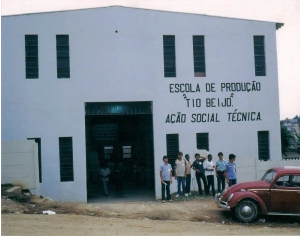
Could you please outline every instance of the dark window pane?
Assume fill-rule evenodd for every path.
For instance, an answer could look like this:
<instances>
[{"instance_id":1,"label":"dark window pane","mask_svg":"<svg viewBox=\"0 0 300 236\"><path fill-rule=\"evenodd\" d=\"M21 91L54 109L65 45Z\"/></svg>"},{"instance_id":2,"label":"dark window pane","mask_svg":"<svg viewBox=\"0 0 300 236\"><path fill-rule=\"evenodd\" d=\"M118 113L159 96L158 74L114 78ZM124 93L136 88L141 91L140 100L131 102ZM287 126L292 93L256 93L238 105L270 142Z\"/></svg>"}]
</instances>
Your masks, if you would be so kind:
<instances>
[{"instance_id":1,"label":"dark window pane","mask_svg":"<svg viewBox=\"0 0 300 236\"><path fill-rule=\"evenodd\" d=\"M204 72L205 70L205 62L203 61L195 61L194 64L195 67L203 67ZM197 70L196 70L194 71L199 71Z\"/></svg>"},{"instance_id":2,"label":"dark window pane","mask_svg":"<svg viewBox=\"0 0 300 236\"><path fill-rule=\"evenodd\" d=\"M72 181L74 181L73 164L73 152L72 137L60 137L59 140L59 146L60 166L60 174L61 182Z\"/></svg>"},{"instance_id":3,"label":"dark window pane","mask_svg":"<svg viewBox=\"0 0 300 236\"><path fill-rule=\"evenodd\" d=\"M170 67L174 68L174 72L175 70L175 62L171 61L166 61L165 64L165 68Z\"/></svg>"},{"instance_id":4,"label":"dark window pane","mask_svg":"<svg viewBox=\"0 0 300 236\"><path fill-rule=\"evenodd\" d=\"M38 64L38 35L25 35L25 59L26 75L26 79L35 79L39 77Z\"/></svg>"},{"instance_id":5,"label":"dark window pane","mask_svg":"<svg viewBox=\"0 0 300 236\"><path fill-rule=\"evenodd\" d=\"M197 133L196 135L197 149L204 149L208 151L209 151L209 133Z\"/></svg>"},{"instance_id":6,"label":"dark window pane","mask_svg":"<svg viewBox=\"0 0 300 236\"><path fill-rule=\"evenodd\" d=\"M269 131L258 131L258 150L259 160L269 160Z\"/></svg>"},{"instance_id":7,"label":"dark window pane","mask_svg":"<svg viewBox=\"0 0 300 236\"><path fill-rule=\"evenodd\" d=\"M266 76L266 72L265 57L265 51L264 36L255 36L253 37L254 43L254 50L255 72L255 76Z\"/></svg>"},{"instance_id":8,"label":"dark window pane","mask_svg":"<svg viewBox=\"0 0 300 236\"><path fill-rule=\"evenodd\" d=\"M163 43L164 61L164 76L167 77L176 77L176 64L175 45L175 36L171 35L164 35L163 38Z\"/></svg>"},{"instance_id":9,"label":"dark window pane","mask_svg":"<svg viewBox=\"0 0 300 236\"><path fill-rule=\"evenodd\" d=\"M69 35L56 35L56 40L57 60L57 78L70 78L70 66L69 47Z\"/></svg>"},{"instance_id":10,"label":"dark window pane","mask_svg":"<svg viewBox=\"0 0 300 236\"><path fill-rule=\"evenodd\" d=\"M165 67L165 72L168 73L175 73L175 68L173 67Z\"/></svg>"},{"instance_id":11,"label":"dark window pane","mask_svg":"<svg viewBox=\"0 0 300 236\"><path fill-rule=\"evenodd\" d=\"M205 71L206 71L205 66L205 49L204 40L204 36L193 36L193 48L194 66L194 76L197 77L204 77L206 76Z\"/></svg>"},{"instance_id":12,"label":"dark window pane","mask_svg":"<svg viewBox=\"0 0 300 236\"><path fill-rule=\"evenodd\" d=\"M175 36L173 35L164 35L163 38L164 42L164 46L175 46Z\"/></svg>"}]
</instances>

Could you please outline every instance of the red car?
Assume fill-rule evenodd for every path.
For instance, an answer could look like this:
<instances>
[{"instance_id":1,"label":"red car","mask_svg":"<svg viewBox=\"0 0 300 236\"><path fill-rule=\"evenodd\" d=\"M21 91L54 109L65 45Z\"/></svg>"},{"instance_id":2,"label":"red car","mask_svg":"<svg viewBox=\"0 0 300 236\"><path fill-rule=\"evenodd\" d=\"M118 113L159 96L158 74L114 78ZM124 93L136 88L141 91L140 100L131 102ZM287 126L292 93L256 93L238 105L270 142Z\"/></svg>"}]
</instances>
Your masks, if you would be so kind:
<instances>
[{"instance_id":1,"label":"red car","mask_svg":"<svg viewBox=\"0 0 300 236\"><path fill-rule=\"evenodd\" d=\"M240 183L228 188L220 198L219 205L222 208L233 211L233 212L237 219L243 222L251 222L255 220L259 214L266 215L279 215L300 216L300 167L277 167L268 170L261 180L257 181Z\"/></svg>"}]
</instances>

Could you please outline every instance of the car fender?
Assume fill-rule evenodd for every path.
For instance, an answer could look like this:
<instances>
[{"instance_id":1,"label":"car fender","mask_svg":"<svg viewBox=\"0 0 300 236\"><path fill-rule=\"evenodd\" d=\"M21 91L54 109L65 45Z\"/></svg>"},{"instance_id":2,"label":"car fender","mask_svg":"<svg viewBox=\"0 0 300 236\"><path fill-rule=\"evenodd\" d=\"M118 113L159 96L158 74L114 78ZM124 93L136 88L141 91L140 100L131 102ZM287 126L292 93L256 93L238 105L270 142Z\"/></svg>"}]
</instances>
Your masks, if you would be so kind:
<instances>
[{"instance_id":1,"label":"car fender","mask_svg":"<svg viewBox=\"0 0 300 236\"><path fill-rule=\"evenodd\" d=\"M238 203L239 202L244 199L252 199L258 203L260 207L262 215L263 214L267 214L267 209L266 205L262 199L256 194L252 192L244 191L246 192L237 192L233 193L233 197L231 199L228 203L228 204L232 210Z\"/></svg>"}]
</instances>

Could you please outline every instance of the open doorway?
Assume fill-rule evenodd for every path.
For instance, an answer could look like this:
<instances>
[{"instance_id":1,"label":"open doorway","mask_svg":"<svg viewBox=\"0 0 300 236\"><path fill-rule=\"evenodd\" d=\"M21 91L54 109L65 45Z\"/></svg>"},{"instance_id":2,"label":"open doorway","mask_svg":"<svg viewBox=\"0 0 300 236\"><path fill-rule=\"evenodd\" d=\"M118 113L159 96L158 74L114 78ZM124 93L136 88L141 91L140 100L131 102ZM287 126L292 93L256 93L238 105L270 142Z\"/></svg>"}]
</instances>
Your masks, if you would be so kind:
<instances>
[{"instance_id":1,"label":"open doorway","mask_svg":"<svg viewBox=\"0 0 300 236\"><path fill-rule=\"evenodd\" d=\"M86 136L87 190L88 200L95 199L106 199L118 197L123 197L127 200L145 197L155 199L154 186L154 166L153 135L152 102L113 102L111 103L86 103L86 114L85 118ZM106 164L112 173L108 185L109 196L105 196L99 171L100 165ZM121 177L116 177L115 172L121 162L122 173ZM117 183L121 183L121 194L117 195L118 188Z\"/></svg>"}]
</instances>

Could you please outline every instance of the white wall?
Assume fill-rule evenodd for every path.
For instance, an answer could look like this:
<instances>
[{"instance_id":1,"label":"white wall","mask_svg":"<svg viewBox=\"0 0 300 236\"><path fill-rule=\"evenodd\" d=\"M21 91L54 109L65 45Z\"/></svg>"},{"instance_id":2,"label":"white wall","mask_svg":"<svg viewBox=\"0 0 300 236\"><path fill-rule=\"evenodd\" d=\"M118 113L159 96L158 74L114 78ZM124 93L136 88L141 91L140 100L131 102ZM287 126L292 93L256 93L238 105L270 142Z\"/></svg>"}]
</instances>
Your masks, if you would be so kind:
<instances>
[{"instance_id":1,"label":"white wall","mask_svg":"<svg viewBox=\"0 0 300 236\"><path fill-rule=\"evenodd\" d=\"M23 189L27 189L31 190L33 194L39 195L39 188L40 190L39 181L38 154L38 145L32 140L18 141L1 141L1 184L8 184L19 185L23 187Z\"/></svg>"},{"instance_id":2,"label":"white wall","mask_svg":"<svg viewBox=\"0 0 300 236\"><path fill-rule=\"evenodd\" d=\"M43 182L41 186L42 193L56 199L69 199L86 201L86 167L84 102L135 101L153 101L154 146L155 160L155 177L159 176L158 169L163 156L166 152L166 133L179 133L180 151L191 154L196 144L196 132L209 132L210 152L215 155L222 150L225 156L232 152L238 156L258 155L257 138L257 131L270 130L270 158L275 159L280 158L280 142L278 85L275 28L275 23L244 20L208 16L116 7L96 9L2 17L2 139L25 139L29 137L40 137L42 141ZM59 181L58 137L73 136L74 170L74 182L63 183ZM220 108L205 107L205 98L229 98L232 92L220 92L220 83L247 82L260 81L262 91L242 92L234 92L232 107ZM25 53L24 38L25 34L39 34L39 79L34 80L25 79ZM56 79L56 34L68 34L70 39L70 57L71 79ZM176 56L177 78L164 78L163 65L163 35L176 35ZM193 54L192 35L205 35L206 77L202 78L193 76ZM254 68L253 35L265 35L267 76L255 77ZM203 105L199 108L188 107L182 93L170 93L169 86L173 83L190 83L195 87L198 82L201 88L201 93L185 93L188 98L200 98ZM227 113L236 111L261 112L261 121L229 122ZM218 113L219 122L207 123L191 123L190 116L194 113ZM187 115L187 121L183 124L165 124L167 114L177 114L178 111ZM216 92L208 94L205 90L205 83L216 83ZM156 181L156 197L160 192L160 183Z\"/></svg>"}]
</instances>

